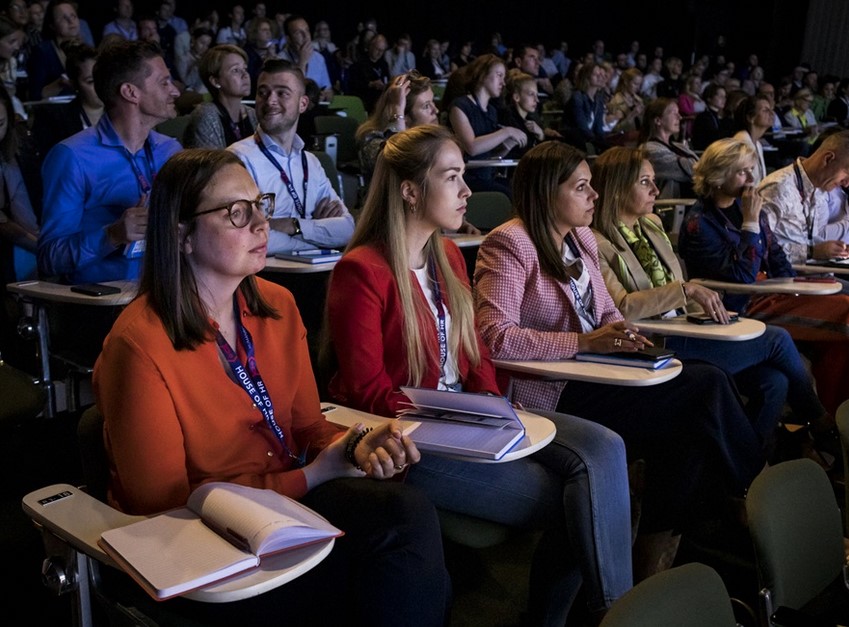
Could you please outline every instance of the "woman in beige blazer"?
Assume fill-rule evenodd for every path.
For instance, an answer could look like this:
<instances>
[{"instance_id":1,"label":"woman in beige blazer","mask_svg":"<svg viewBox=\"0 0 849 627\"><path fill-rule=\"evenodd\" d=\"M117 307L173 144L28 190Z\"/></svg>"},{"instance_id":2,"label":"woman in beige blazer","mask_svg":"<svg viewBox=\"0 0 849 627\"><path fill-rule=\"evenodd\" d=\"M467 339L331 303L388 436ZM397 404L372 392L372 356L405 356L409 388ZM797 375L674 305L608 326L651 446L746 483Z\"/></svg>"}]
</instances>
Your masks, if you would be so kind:
<instances>
[{"instance_id":1,"label":"woman in beige blazer","mask_svg":"<svg viewBox=\"0 0 849 627\"><path fill-rule=\"evenodd\" d=\"M593 219L594 232L598 245L600 267L608 291L617 307L626 319L667 318L698 310L707 311L715 323L728 324L729 316L719 294L700 285L685 281L683 270L659 219L652 211L658 191L652 166L641 150L617 147L606 151L595 160L592 169L594 185L599 195ZM816 395L812 381L790 336L784 329L769 325L760 337L743 342L729 342L672 336L665 338L666 346L674 350L679 358L705 361L721 368L733 376L743 395L748 398L747 412L769 450L786 401L790 406L797 422L823 424L832 420Z\"/></svg>"}]
</instances>

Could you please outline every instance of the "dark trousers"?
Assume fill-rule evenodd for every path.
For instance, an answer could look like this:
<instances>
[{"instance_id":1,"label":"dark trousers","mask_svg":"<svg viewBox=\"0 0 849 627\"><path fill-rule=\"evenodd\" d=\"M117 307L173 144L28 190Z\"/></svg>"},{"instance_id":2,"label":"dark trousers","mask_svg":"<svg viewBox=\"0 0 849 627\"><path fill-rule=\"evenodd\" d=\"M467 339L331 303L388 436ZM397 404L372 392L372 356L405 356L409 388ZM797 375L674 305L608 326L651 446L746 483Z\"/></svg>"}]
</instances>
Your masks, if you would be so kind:
<instances>
[{"instance_id":1,"label":"dark trousers","mask_svg":"<svg viewBox=\"0 0 849 627\"><path fill-rule=\"evenodd\" d=\"M160 603L152 602L130 579L121 577L120 599L131 593L143 611L162 625L239 625L295 627L303 625L400 626L436 627L447 623L450 589L450 581L445 567L439 525L434 507L418 489L398 482L363 479L338 479L314 488L302 501L345 532L325 559L309 572L288 583L254 598L223 604L202 603L178 598Z\"/></svg>"},{"instance_id":2,"label":"dark trousers","mask_svg":"<svg viewBox=\"0 0 849 627\"><path fill-rule=\"evenodd\" d=\"M740 399L729 376L718 368L702 362L687 362L679 376L665 383L644 387L630 387L571 381L565 386L556 410L600 423L619 434L624 440L629 461L642 458L646 460L646 483L640 527L643 533L677 528L685 524L700 484L706 480L733 495L742 495L765 462L760 441L740 403Z\"/></svg>"}]
</instances>

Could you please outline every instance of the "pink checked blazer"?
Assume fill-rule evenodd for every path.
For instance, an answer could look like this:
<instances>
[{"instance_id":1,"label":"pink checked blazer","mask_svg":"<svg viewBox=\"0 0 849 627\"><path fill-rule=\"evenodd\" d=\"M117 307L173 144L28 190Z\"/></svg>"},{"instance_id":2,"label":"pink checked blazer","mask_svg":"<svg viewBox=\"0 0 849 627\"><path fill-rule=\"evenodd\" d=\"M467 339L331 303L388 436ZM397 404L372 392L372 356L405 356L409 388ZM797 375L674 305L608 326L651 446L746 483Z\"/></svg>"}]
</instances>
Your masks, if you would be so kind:
<instances>
[{"instance_id":1,"label":"pink checked blazer","mask_svg":"<svg viewBox=\"0 0 849 627\"><path fill-rule=\"evenodd\" d=\"M475 271L475 295L476 319L484 342L489 348L494 359L517 360L554 360L572 358L578 349L578 334L581 330L579 318L572 301L571 287L543 273L540 267L537 252L521 220L513 219L491 231L480 246ZM579 227L572 231L591 279L593 311L597 327L623 319L607 290L600 270L595 236L588 227ZM547 382L518 378L514 383L512 400L528 408L551 410L555 408L566 382Z\"/></svg>"}]
</instances>

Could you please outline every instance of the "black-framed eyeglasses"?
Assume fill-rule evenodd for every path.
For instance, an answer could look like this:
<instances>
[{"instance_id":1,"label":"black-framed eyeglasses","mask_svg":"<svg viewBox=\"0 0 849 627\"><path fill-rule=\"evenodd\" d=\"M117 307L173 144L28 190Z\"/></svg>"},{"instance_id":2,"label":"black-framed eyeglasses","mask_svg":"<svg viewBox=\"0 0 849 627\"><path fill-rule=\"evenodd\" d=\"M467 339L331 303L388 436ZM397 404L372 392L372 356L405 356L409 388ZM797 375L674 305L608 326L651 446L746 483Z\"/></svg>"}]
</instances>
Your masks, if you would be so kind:
<instances>
[{"instance_id":1,"label":"black-framed eyeglasses","mask_svg":"<svg viewBox=\"0 0 849 627\"><path fill-rule=\"evenodd\" d=\"M276 194L272 193L262 193L253 201L245 199L236 200L226 205L194 213L192 219L202 215L225 209L227 210L229 219L235 228L243 228L250 223L254 209L260 212L266 220L270 219L274 211Z\"/></svg>"}]
</instances>

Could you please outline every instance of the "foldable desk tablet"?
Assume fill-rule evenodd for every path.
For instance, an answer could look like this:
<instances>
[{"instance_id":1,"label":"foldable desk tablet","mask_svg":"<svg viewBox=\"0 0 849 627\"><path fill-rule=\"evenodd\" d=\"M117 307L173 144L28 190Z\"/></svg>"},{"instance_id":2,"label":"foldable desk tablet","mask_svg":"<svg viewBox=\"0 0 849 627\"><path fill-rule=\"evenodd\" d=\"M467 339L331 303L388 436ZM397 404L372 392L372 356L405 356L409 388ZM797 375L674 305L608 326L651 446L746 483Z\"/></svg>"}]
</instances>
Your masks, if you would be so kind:
<instances>
[{"instance_id":1,"label":"foldable desk tablet","mask_svg":"<svg viewBox=\"0 0 849 627\"><path fill-rule=\"evenodd\" d=\"M657 320L653 319L646 319L633 321L634 325L638 327L641 333L646 333L727 341L745 341L759 337L764 333L766 326L763 322L749 318L740 318L735 322L726 325L720 324L695 324L687 321L685 316L678 316L673 318Z\"/></svg>"},{"instance_id":2,"label":"foldable desk tablet","mask_svg":"<svg viewBox=\"0 0 849 627\"><path fill-rule=\"evenodd\" d=\"M838 282L811 282L797 281L792 277L777 277L751 283L735 283L708 279L692 278L691 281L715 290L721 290L729 293L750 294L770 293L775 294L810 295L828 295L837 293L842 290L842 284Z\"/></svg>"}]
</instances>

